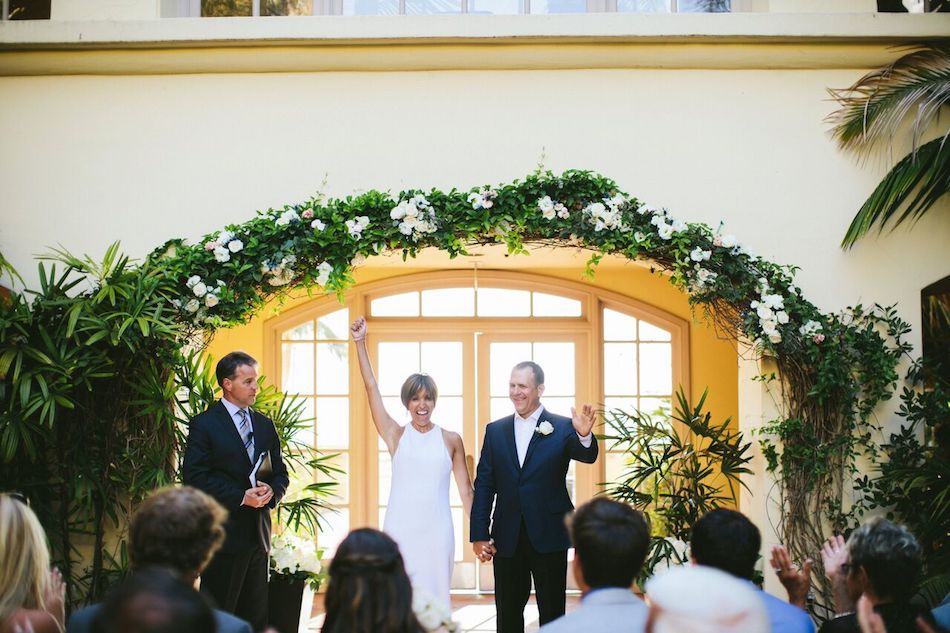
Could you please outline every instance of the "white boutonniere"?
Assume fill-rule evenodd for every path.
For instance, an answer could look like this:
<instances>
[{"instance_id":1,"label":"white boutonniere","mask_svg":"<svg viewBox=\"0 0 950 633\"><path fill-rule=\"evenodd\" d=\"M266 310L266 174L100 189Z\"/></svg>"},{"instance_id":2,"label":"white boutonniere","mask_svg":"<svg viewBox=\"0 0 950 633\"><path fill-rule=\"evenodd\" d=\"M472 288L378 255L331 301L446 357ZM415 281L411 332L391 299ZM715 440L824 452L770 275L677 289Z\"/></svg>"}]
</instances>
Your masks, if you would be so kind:
<instances>
[{"instance_id":1,"label":"white boutonniere","mask_svg":"<svg viewBox=\"0 0 950 633\"><path fill-rule=\"evenodd\" d=\"M534 432L542 436L546 436L552 433L554 429L553 425L547 421L541 422L536 428Z\"/></svg>"}]
</instances>

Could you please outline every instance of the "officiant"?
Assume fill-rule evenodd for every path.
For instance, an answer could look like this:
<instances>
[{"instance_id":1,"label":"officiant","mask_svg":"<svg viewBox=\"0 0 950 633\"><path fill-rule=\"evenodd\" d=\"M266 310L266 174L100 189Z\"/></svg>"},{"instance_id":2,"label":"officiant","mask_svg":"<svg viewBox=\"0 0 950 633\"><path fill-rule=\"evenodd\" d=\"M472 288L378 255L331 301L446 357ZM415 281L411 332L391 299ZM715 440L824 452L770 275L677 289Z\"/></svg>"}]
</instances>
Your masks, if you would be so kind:
<instances>
[{"instance_id":1,"label":"officiant","mask_svg":"<svg viewBox=\"0 0 950 633\"><path fill-rule=\"evenodd\" d=\"M256 632L265 628L267 617L267 586L271 523L270 511L283 497L289 482L286 468L281 458L279 440L272 420L252 409L259 390L257 361L248 354L237 351L225 355L216 365L216 378L222 390L222 399L190 421L183 465L183 482L209 493L228 510L229 516L225 525L226 537L224 544L201 575L200 591L210 596L218 607L250 622Z\"/></svg>"}]
</instances>

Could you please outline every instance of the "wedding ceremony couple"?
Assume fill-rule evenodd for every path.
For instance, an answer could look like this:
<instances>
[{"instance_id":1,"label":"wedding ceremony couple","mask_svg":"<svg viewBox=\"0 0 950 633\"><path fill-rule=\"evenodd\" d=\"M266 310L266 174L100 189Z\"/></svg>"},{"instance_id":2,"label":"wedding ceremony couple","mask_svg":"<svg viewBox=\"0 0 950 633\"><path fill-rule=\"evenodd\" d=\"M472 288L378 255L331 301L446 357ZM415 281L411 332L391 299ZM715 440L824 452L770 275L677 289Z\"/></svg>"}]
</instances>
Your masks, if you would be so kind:
<instances>
[{"instance_id":1,"label":"wedding ceremony couple","mask_svg":"<svg viewBox=\"0 0 950 633\"><path fill-rule=\"evenodd\" d=\"M428 374L411 374L401 387L401 400L410 415L410 422L402 427L386 409L369 360L366 342L367 322L360 316L350 326L375 428L392 456L392 484L383 530L397 543L415 592L425 592L449 607L454 554L454 533L449 496L450 478L454 478L465 510L470 516L470 539L475 557L493 565L498 633L524 633L524 610L529 598L533 579L542 626L565 614L567 557L570 539L564 517L574 509L565 484L570 460L593 464L599 448L592 431L596 415L591 404L571 411L571 418L556 414L543 407L544 371L536 362L524 361L512 367L508 389L514 412L487 425L473 487L461 436L433 423L439 388ZM218 403L191 421L183 465L184 482L208 493L228 510L224 544L202 573L200 587L222 609L248 621L257 632L267 625L267 571L271 527L270 510L278 504L290 483L273 422L252 408L259 388L257 360L242 352L231 352L217 364L216 377L224 395ZM265 482L248 476L266 455L270 470Z\"/></svg>"}]
</instances>

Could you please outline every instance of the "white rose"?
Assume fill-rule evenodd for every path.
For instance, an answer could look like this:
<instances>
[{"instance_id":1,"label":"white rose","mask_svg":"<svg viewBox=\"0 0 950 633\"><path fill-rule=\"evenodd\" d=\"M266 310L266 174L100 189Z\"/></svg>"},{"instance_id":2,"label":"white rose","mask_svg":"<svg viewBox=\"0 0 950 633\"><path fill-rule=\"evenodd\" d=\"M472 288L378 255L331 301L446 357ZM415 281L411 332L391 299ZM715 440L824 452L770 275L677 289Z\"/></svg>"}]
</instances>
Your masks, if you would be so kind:
<instances>
[{"instance_id":1,"label":"white rose","mask_svg":"<svg viewBox=\"0 0 950 633\"><path fill-rule=\"evenodd\" d=\"M241 240L232 240L227 244L227 248L233 253L236 253L242 250L244 245Z\"/></svg>"},{"instance_id":2,"label":"white rose","mask_svg":"<svg viewBox=\"0 0 950 633\"><path fill-rule=\"evenodd\" d=\"M660 238L664 240L668 240L672 237L673 231L673 227L664 223L658 227L658 234Z\"/></svg>"},{"instance_id":3,"label":"white rose","mask_svg":"<svg viewBox=\"0 0 950 633\"><path fill-rule=\"evenodd\" d=\"M680 220L674 220L671 226L672 230L677 233L685 231L689 227L684 221Z\"/></svg>"},{"instance_id":4,"label":"white rose","mask_svg":"<svg viewBox=\"0 0 950 633\"><path fill-rule=\"evenodd\" d=\"M193 293L199 298L203 296L207 293L207 288L204 283L199 281L199 282L195 284L192 288Z\"/></svg>"},{"instance_id":5,"label":"white rose","mask_svg":"<svg viewBox=\"0 0 950 633\"><path fill-rule=\"evenodd\" d=\"M731 248L736 247L738 243L735 235L724 235L720 237L721 245L725 248Z\"/></svg>"},{"instance_id":6,"label":"white rose","mask_svg":"<svg viewBox=\"0 0 950 633\"><path fill-rule=\"evenodd\" d=\"M217 246L213 251L216 262L217 261L220 263L224 263L230 260L230 254L228 249L221 246Z\"/></svg>"},{"instance_id":7,"label":"white rose","mask_svg":"<svg viewBox=\"0 0 950 633\"><path fill-rule=\"evenodd\" d=\"M205 303L206 307L210 308L216 306L219 302L218 296L212 293L208 293L205 297Z\"/></svg>"},{"instance_id":8,"label":"white rose","mask_svg":"<svg viewBox=\"0 0 950 633\"><path fill-rule=\"evenodd\" d=\"M200 305L197 299L191 299L185 306L185 310L190 313L194 313L199 309Z\"/></svg>"},{"instance_id":9,"label":"white rose","mask_svg":"<svg viewBox=\"0 0 950 633\"><path fill-rule=\"evenodd\" d=\"M192 288L201 280L200 276L196 275L193 275L195 276L191 276L187 281L186 284L188 288Z\"/></svg>"},{"instance_id":10,"label":"white rose","mask_svg":"<svg viewBox=\"0 0 950 633\"><path fill-rule=\"evenodd\" d=\"M559 218L564 219L568 218L570 214L567 208L560 204L559 204L554 208L558 209L557 214Z\"/></svg>"},{"instance_id":11,"label":"white rose","mask_svg":"<svg viewBox=\"0 0 950 633\"><path fill-rule=\"evenodd\" d=\"M391 210L390 215L391 219L396 220L402 219L406 215L405 208L406 202L402 202Z\"/></svg>"},{"instance_id":12,"label":"white rose","mask_svg":"<svg viewBox=\"0 0 950 633\"><path fill-rule=\"evenodd\" d=\"M613 207L617 207L621 206L626 203L626 198L621 194L617 194L608 200L608 204Z\"/></svg>"},{"instance_id":13,"label":"white rose","mask_svg":"<svg viewBox=\"0 0 950 633\"><path fill-rule=\"evenodd\" d=\"M420 613L416 614L420 624L428 631L435 631L442 625L442 618L438 613L431 609L427 609Z\"/></svg>"},{"instance_id":14,"label":"white rose","mask_svg":"<svg viewBox=\"0 0 950 633\"><path fill-rule=\"evenodd\" d=\"M410 217L414 219L418 216L419 210L416 206L412 205L407 205L404 211L404 215L408 218Z\"/></svg>"},{"instance_id":15,"label":"white rose","mask_svg":"<svg viewBox=\"0 0 950 633\"><path fill-rule=\"evenodd\" d=\"M311 227L320 231L321 231L325 230L326 226L324 222L323 223L320 219L316 219L311 222Z\"/></svg>"},{"instance_id":16,"label":"white rose","mask_svg":"<svg viewBox=\"0 0 950 633\"><path fill-rule=\"evenodd\" d=\"M538 432L542 435L548 435L552 433L554 429L552 424L547 421L542 421L538 426Z\"/></svg>"},{"instance_id":17,"label":"white rose","mask_svg":"<svg viewBox=\"0 0 950 633\"><path fill-rule=\"evenodd\" d=\"M781 295L773 294L767 294L762 297L763 303L771 308L778 310L782 309L784 306L784 300Z\"/></svg>"},{"instance_id":18,"label":"white rose","mask_svg":"<svg viewBox=\"0 0 950 633\"><path fill-rule=\"evenodd\" d=\"M776 314L776 318L779 324L786 324L789 322L789 318L788 314L784 311L778 311Z\"/></svg>"},{"instance_id":19,"label":"white rose","mask_svg":"<svg viewBox=\"0 0 950 633\"><path fill-rule=\"evenodd\" d=\"M542 210L542 217L547 220L553 219L556 215L555 211L554 211L553 207L546 209Z\"/></svg>"},{"instance_id":20,"label":"white rose","mask_svg":"<svg viewBox=\"0 0 950 633\"><path fill-rule=\"evenodd\" d=\"M768 337L771 343L776 344L781 342L782 338L781 334L777 332L775 332L771 334L770 333Z\"/></svg>"},{"instance_id":21,"label":"white rose","mask_svg":"<svg viewBox=\"0 0 950 633\"><path fill-rule=\"evenodd\" d=\"M768 306L760 303L756 309L757 316L761 319L773 319L773 314L772 310Z\"/></svg>"},{"instance_id":22,"label":"white rose","mask_svg":"<svg viewBox=\"0 0 950 633\"><path fill-rule=\"evenodd\" d=\"M647 236L643 233L638 231L634 233L634 238L637 242L641 242L645 240Z\"/></svg>"}]
</instances>

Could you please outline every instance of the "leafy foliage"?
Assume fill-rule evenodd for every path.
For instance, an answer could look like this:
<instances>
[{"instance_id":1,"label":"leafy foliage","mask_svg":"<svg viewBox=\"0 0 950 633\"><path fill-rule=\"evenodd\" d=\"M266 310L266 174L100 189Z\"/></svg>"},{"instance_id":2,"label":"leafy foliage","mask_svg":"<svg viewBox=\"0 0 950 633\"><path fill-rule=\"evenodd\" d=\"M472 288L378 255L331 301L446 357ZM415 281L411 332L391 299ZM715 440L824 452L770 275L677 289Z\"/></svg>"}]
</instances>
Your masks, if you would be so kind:
<instances>
[{"instance_id":1,"label":"leafy foliage","mask_svg":"<svg viewBox=\"0 0 950 633\"><path fill-rule=\"evenodd\" d=\"M716 508L738 506L739 486L745 487L740 475L752 473L747 465L751 460L751 443L745 441L741 433L731 430L731 418L715 424L710 413L703 410L708 391L704 391L698 403L693 407L681 387L676 396L677 404L671 417L661 410L652 415L642 412L630 412L619 409L606 412L605 421L610 430L601 439L612 443L610 449L623 451L626 468L619 481L606 483L606 494L630 504L651 518L651 545L641 576L641 581L652 574L657 565L686 563L684 548L677 549L669 539L683 543L689 542L692 525L703 515Z\"/></svg>"}]
</instances>

